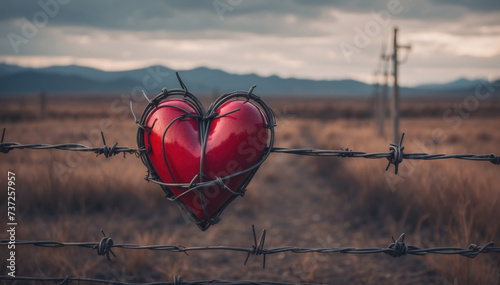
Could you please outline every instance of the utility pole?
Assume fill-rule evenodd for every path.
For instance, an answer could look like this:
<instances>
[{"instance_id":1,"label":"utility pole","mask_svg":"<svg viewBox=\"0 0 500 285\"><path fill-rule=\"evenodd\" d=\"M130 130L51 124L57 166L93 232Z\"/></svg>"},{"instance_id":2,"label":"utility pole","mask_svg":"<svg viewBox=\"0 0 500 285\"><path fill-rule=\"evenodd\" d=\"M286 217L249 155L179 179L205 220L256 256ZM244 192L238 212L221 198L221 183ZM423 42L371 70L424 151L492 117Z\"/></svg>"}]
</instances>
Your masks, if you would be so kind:
<instances>
[{"instance_id":1,"label":"utility pole","mask_svg":"<svg viewBox=\"0 0 500 285\"><path fill-rule=\"evenodd\" d=\"M411 47L410 45L402 46L397 44L397 34L398 28L394 28L393 49L393 53L392 57L393 63L393 72L394 80L392 94L391 114L391 118L393 133L393 143L398 143L400 138L399 123L399 97L398 74L398 66L401 62L398 61L398 48L410 49Z\"/></svg>"},{"instance_id":2,"label":"utility pole","mask_svg":"<svg viewBox=\"0 0 500 285\"><path fill-rule=\"evenodd\" d=\"M41 120L45 120L46 116L46 93L42 91L40 94L40 112Z\"/></svg>"},{"instance_id":3,"label":"utility pole","mask_svg":"<svg viewBox=\"0 0 500 285\"><path fill-rule=\"evenodd\" d=\"M381 104L381 100L382 94L380 91L379 75L379 71L377 70L374 74L374 101L376 122L377 127L379 136L383 136L384 130L384 124L383 107Z\"/></svg>"},{"instance_id":4,"label":"utility pole","mask_svg":"<svg viewBox=\"0 0 500 285\"><path fill-rule=\"evenodd\" d=\"M381 69L383 70L381 71L383 78L381 91L378 95L377 101L377 122L378 132L379 136L383 137L385 133L385 120L387 113L387 103L388 81L388 66L390 58L390 55L386 54L385 48L383 46L380 59L382 64Z\"/></svg>"}]
</instances>

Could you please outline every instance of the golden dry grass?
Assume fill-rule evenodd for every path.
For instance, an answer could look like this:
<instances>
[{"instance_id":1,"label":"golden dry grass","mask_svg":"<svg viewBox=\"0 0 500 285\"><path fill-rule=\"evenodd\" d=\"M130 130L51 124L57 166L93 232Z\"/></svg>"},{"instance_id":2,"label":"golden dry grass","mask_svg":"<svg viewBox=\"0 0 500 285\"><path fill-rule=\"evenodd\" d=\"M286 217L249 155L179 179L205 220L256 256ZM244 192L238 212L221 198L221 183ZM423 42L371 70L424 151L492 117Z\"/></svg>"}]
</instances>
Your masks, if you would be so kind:
<instances>
[{"instance_id":1,"label":"golden dry grass","mask_svg":"<svg viewBox=\"0 0 500 285\"><path fill-rule=\"evenodd\" d=\"M186 246L229 245L248 247L252 246L251 225L269 229L265 247L297 246L320 247L385 247L391 242L390 237L406 232L406 243L422 247L449 246L467 247L471 243L499 242L500 224L500 208L497 166L484 162L448 161L404 161L397 177L384 171L386 160L303 157L273 153L250 182L246 196L235 200L223 214L221 223L204 232L185 220L177 205L164 199L160 188L143 180L146 171L140 160L131 155L107 159L93 155L52 150L16 150L1 155L0 168L5 184L7 171L16 172L17 217L18 221L17 238L25 240L99 241L101 229L117 243L158 244L181 244ZM184 280L214 279L363 284L397 283L402 284L497 284L499 278L500 258L492 254L479 256L473 259L457 256L430 255L421 257L409 256L396 259L386 255L302 254L282 254L267 256L267 269L262 269L261 257L251 257L247 265L243 265L245 254L217 251L185 254L154 251L116 249L117 258L110 262L87 248L45 248L17 246L18 276L80 276L132 282L147 281L170 281L174 275L181 275ZM24 143L57 143L80 142L93 146L101 145L99 131L104 130L108 145L118 141L120 145L135 147L136 128L131 117L110 110L112 101L95 97L90 100L78 98L56 101L49 99L48 118L40 122L37 99L3 100L0 105L0 127L7 127L6 140ZM315 102L270 100L278 120L275 146L286 147L346 148L371 152L388 150L389 138L376 137L369 103L349 100ZM454 102L411 102L403 104L403 110L413 110L412 116L401 120L401 129L406 131L405 152L458 153L500 153L499 116L492 115L489 102L481 102L484 106L454 129L439 115ZM6 193L1 192L0 212L6 213ZM5 222L0 221L0 238L6 237ZM6 250L2 246L0 264L4 269ZM144 105L142 101L135 109L139 113Z\"/></svg>"}]
</instances>

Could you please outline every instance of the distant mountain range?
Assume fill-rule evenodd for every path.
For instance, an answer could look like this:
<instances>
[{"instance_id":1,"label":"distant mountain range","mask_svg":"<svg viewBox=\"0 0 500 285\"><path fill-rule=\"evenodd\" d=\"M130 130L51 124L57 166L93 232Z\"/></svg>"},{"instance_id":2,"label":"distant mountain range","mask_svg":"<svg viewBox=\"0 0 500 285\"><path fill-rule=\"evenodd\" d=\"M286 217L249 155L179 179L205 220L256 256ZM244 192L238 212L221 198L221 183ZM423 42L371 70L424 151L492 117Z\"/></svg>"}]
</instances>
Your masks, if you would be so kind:
<instances>
[{"instance_id":1,"label":"distant mountain range","mask_svg":"<svg viewBox=\"0 0 500 285\"><path fill-rule=\"evenodd\" d=\"M439 83L432 84L422 84L415 87L413 88L424 90L450 90L467 89L476 86L485 82L487 81L484 79L476 79L472 80L464 78L460 78L459 79L446 83L437 84Z\"/></svg>"},{"instance_id":2,"label":"distant mountain range","mask_svg":"<svg viewBox=\"0 0 500 285\"><path fill-rule=\"evenodd\" d=\"M39 92L58 92L79 93L83 92L126 93L143 90L152 95L157 94L164 86L168 89L180 88L173 69L162 66L151 66L146 68L123 71L104 71L97 69L75 65L38 68L30 68L0 63L0 94L28 93ZM201 67L193 69L179 71L181 78L191 92L195 94L208 94L215 93L220 94L237 90L247 90L253 85L257 85L256 93L270 95L302 95L321 96L325 95L346 96L370 96L374 91L373 85L351 79L337 80L318 80L287 78L272 76L265 77L254 74L233 74L220 70ZM402 87L401 91L402 95L421 95L470 93L483 81L462 79L443 84L432 84L420 85L412 88ZM495 84L500 85L498 80Z\"/></svg>"}]
</instances>

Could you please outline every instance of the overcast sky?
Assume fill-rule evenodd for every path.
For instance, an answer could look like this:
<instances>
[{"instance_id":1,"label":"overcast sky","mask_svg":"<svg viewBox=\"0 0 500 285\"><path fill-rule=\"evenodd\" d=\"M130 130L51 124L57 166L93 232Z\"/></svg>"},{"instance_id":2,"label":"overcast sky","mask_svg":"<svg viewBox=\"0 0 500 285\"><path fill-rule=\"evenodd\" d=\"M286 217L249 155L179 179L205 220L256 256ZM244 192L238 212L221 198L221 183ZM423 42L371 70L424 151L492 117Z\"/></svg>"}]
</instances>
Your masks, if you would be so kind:
<instances>
[{"instance_id":1,"label":"overcast sky","mask_svg":"<svg viewBox=\"0 0 500 285\"><path fill-rule=\"evenodd\" d=\"M383 44L392 52L391 36L396 25L399 29L398 40L401 45L412 44L407 60L400 68L400 82L405 85L433 82L446 82L460 77L500 79L500 0L468 1L464 0L336 1L249 0L159 1L101 0L47 0L31 1L3 0L0 6L0 62L38 67L43 66L76 64L108 70L132 69L157 64L180 70L203 66L221 69L229 72L317 79L335 79L350 78L372 82ZM399 49L400 56L405 57L406 50Z\"/></svg>"}]
</instances>

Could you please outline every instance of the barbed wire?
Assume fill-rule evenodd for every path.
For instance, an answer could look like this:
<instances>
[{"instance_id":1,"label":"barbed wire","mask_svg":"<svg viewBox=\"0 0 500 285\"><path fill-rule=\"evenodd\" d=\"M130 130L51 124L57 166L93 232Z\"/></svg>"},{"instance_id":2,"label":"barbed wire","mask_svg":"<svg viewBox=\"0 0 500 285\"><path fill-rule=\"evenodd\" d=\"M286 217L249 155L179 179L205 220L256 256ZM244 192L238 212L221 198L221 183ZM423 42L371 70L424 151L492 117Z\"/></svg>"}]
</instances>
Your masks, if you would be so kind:
<instances>
[{"instance_id":1,"label":"barbed wire","mask_svg":"<svg viewBox=\"0 0 500 285\"><path fill-rule=\"evenodd\" d=\"M500 253L500 247L494 247L494 242L489 242L482 246L474 244L470 244L468 248L450 247L421 248L413 245L409 245L404 242L405 234L401 234L398 239L391 238L393 242L384 248L371 247L367 248L342 247L320 248L288 246L273 248L265 248L266 230L264 229L259 239L257 239L255 228L252 224L253 241L254 243L251 247L223 246L216 245L212 246L199 246L187 247L180 245L149 245L127 244L114 244L113 240L105 235L102 230L103 238L98 242L71 242L49 241L31 241L17 240L13 242L7 239L0 240L0 245L7 246L14 243L17 246L26 245L31 245L39 247L57 248L58 247L78 247L96 250L98 255L106 255L108 260L111 260L110 255L116 256L113 250L117 248L135 250L149 250L173 252L181 252L187 255L189 252L198 251L232 251L243 252L247 254L244 263L246 265L250 255L263 256L263 269L266 265L266 255L285 253L292 253L296 254L311 253L331 254L332 253L355 254L375 254L384 253L396 258L406 255L419 255L434 254L457 255L473 258L480 254L489 253Z\"/></svg>"},{"instance_id":2,"label":"barbed wire","mask_svg":"<svg viewBox=\"0 0 500 285\"><path fill-rule=\"evenodd\" d=\"M390 144L389 152L379 152L369 153L361 151L354 151L347 148L343 150L329 150L308 148L294 149L290 148L272 147L270 152L288 154L311 156L326 156L346 158L388 159L387 171L391 164L395 166L395 174L397 174L399 165L404 159L417 160L431 160L454 159L473 161L483 161L490 162L496 165L500 165L500 156L494 153L486 154L454 154L450 155L444 154L412 153L404 153L404 146L402 146L405 133L403 133L399 144ZM73 143L52 145L48 144L22 144L15 142L3 142L5 134L5 128L4 128L0 145L0 152L5 153L15 149L53 149L71 151L94 152L98 156L102 154L107 158L115 155L119 153L129 153L138 156L145 149L137 149L118 145L117 143L110 147L107 146L103 133L101 131L104 147L90 147L80 144Z\"/></svg>"},{"instance_id":3,"label":"barbed wire","mask_svg":"<svg viewBox=\"0 0 500 285\"><path fill-rule=\"evenodd\" d=\"M389 161L386 170L388 170L391 164L395 166L395 174L398 173L399 164L405 159L418 160L430 160L453 159L457 159L473 161L488 161L499 166L500 162L500 156L493 153L480 155L474 154L455 154L451 155L443 154L413 153L404 153L403 138L404 140L405 133L402 134L399 144L390 144L389 152L384 152L368 153L360 151L352 151L347 148L344 150L332 150L310 149L273 148L271 152L292 154L314 156L330 156L346 158L355 158L378 159L385 158Z\"/></svg>"},{"instance_id":4,"label":"barbed wire","mask_svg":"<svg viewBox=\"0 0 500 285\"><path fill-rule=\"evenodd\" d=\"M37 277L17 276L15 277L0 275L0 280L23 281L37 281L42 283L47 282L53 282L62 285L66 285L73 281L94 283L120 285L206 285L270 285L292 285L292 283L272 281L252 281L248 280L238 281L210 280L186 281L182 281L181 276L174 276L172 282L149 282L145 283L127 282L89 278L75 277L68 276L64 277ZM300 283L304 285L314 285L317 283Z\"/></svg>"},{"instance_id":5,"label":"barbed wire","mask_svg":"<svg viewBox=\"0 0 500 285\"><path fill-rule=\"evenodd\" d=\"M136 149L128 147L118 146L117 142L110 147L106 145L106 143L103 132L101 132L101 136L103 141L103 147L92 147L86 146L82 144L73 143L59 144L54 145L48 144L22 144L15 142L4 142L5 133L6 129L4 128L2 133L2 137L0 143L0 152L7 153L12 150L17 149L23 150L24 149L41 149L45 150L49 149L53 149L69 151L94 152L98 156L102 154L107 158L115 155L121 153L127 154L126 153L138 155L141 150Z\"/></svg>"}]
</instances>

